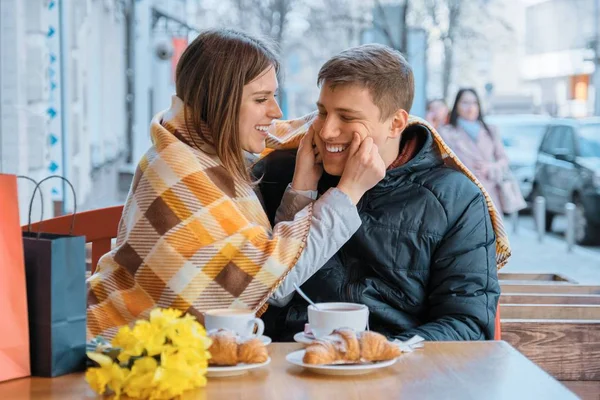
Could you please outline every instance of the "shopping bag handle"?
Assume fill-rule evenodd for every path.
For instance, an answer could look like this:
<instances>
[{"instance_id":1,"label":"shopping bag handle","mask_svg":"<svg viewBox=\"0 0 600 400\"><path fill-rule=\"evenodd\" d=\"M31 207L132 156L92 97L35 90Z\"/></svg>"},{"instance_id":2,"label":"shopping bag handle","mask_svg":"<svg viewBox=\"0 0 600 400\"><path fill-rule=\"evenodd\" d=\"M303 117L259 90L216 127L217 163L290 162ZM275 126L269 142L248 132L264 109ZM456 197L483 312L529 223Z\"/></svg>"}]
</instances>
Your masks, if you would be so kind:
<instances>
[{"instance_id":1,"label":"shopping bag handle","mask_svg":"<svg viewBox=\"0 0 600 400\"><path fill-rule=\"evenodd\" d=\"M33 202L35 195L36 191L39 189L41 184L46 181L53 178L58 178L62 180L67 183L70 187L73 195L73 200L74 204L71 224L70 228L69 235L72 235L74 228L76 215L77 205L76 193L73 186L69 180L62 176L58 175L52 175L43 179L38 182L35 188L29 205L28 226L28 232L31 232L31 217ZM38 238L39 238L42 232L42 228L43 218L39 223ZM42 205L42 217L43 215L43 203ZM40 188L40 193L42 192Z\"/></svg>"},{"instance_id":2,"label":"shopping bag handle","mask_svg":"<svg viewBox=\"0 0 600 400\"><path fill-rule=\"evenodd\" d=\"M21 175L16 175L17 179L24 179L29 181L33 183L36 187L39 183L35 180L27 176ZM44 205L43 194L41 190L40 189L41 209L41 215L40 219L43 220L43 211ZM29 214L28 227L28 231L30 231L31 223L31 211ZM35 189L32 195L32 200L33 200L35 193Z\"/></svg>"}]
</instances>

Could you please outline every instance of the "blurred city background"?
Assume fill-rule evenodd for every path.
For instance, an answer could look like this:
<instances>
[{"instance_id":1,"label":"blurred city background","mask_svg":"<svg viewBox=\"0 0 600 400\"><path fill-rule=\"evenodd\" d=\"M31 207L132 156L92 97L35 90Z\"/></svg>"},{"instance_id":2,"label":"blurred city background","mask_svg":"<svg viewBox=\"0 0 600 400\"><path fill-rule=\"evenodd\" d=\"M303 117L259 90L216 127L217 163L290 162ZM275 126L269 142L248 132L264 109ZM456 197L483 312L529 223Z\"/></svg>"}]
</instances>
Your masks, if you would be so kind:
<instances>
[{"instance_id":1,"label":"blurred city background","mask_svg":"<svg viewBox=\"0 0 600 400\"><path fill-rule=\"evenodd\" d=\"M514 254L508 270L561 272L580 282L600 282L600 253L598 229L584 237L578 234L571 249L565 240L567 204L575 205L574 223L585 231L600 220L600 0L95 0L0 0L0 172L27 176L39 180L54 173L66 177L73 184L77 197L77 211L123 204L137 161L150 145L148 125L153 114L168 107L174 90L174 68L185 46L204 28L231 27L270 37L279 47L283 65L279 99L285 117L298 117L313 110L318 94L316 79L319 68L328 58L347 47L372 42L385 43L405 53L415 72L416 95L411 113L425 118L428 99L443 99L451 109L458 88L471 87L478 91L488 124L497 127L523 194L532 206L537 198L545 198L545 226L536 231L535 214L529 209L517 216L506 216ZM69 187L57 180L43 184L44 219L73 211L75 205ZM26 224L33 185L23 180L19 184L21 222ZM40 220L40 202L37 198L32 207L32 220Z\"/></svg>"}]
</instances>

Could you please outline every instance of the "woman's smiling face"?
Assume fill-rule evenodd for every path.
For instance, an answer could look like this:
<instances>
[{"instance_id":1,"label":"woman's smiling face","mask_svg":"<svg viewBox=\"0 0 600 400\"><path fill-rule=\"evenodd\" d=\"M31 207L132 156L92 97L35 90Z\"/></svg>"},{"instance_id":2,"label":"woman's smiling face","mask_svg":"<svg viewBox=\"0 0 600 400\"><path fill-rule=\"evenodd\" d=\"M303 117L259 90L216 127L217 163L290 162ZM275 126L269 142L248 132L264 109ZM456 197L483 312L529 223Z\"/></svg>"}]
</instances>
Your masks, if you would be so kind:
<instances>
[{"instance_id":1,"label":"woman's smiling face","mask_svg":"<svg viewBox=\"0 0 600 400\"><path fill-rule=\"evenodd\" d=\"M281 118L282 114L275 97L278 87L278 83L275 68L271 65L255 79L244 86L243 89L239 120L240 144L243 150L252 153L261 153L265 148L265 141L268 135L268 131L272 124L273 120Z\"/></svg>"},{"instance_id":2,"label":"woman's smiling face","mask_svg":"<svg viewBox=\"0 0 600 400\"><path fill-rule=\"evenodd\" d=\"M398 153L398 148L386 148L385 144L390 136L392 127L392 117L385 121L380 121L381 113L378 106L374 103L371 95L368 89L359 85L353 84L338 85L333 88L325 82L322 86L317 104L318 110L318 116L313 126L316 134L314 140L319 152L322 156L324 169L330 175L342 176L348 156L347 150L353 138L353 132L358 132L362 139L370 136L379 148L379 152L387 166L393 162Z\"/></svg>"}]
</instances>

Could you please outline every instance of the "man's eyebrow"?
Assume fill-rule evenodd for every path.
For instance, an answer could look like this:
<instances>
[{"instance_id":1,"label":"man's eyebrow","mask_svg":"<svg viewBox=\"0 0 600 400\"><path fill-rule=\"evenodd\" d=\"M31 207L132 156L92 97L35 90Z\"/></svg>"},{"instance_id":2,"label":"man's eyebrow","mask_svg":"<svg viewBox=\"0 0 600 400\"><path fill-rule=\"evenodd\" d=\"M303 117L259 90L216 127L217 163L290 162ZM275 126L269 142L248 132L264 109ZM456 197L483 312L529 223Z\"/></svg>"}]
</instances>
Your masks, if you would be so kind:
<instances>
[{"instance_id":1,"label":"man's eyebrow","mask_svg":"<svg viewBox=\"0 0 600 400\"><path fill-rule=\"evenodd\" d=\"M335 111L338 112L349 113L353 114L357 114L362 115L361 111L352 109L344 108L336 108ZM323 108L324 110L325 106L322 103L318 102L316 102L316 104L318 108Z\"/></svg>"}]
</instances>

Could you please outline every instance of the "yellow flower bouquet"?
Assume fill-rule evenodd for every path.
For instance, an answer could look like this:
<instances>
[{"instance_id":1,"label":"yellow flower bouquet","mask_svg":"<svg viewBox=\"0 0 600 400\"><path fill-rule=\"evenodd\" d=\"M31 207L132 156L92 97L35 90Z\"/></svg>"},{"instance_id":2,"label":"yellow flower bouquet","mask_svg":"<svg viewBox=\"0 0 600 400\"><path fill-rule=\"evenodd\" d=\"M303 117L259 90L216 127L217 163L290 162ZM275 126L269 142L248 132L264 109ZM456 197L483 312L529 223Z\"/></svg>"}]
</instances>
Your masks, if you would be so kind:
<instances>
[{"instance_id":1,"label":"yellow flower bouquet","mask_svg":"<svg viewBox=\"0 0 600 400\"><path fill-rule=\"evenodd\" d=\"M137 320L132 329L128 326L121 328L110 344L100 337L93 340L88 347L93 347L87 354L93 365L87 369L86 379L93 390L99 394L114 394L117 400L123 393L131 398L146 399L170 399L178 396L188 390L205 386L211 340L206 334L204 327L191 315L182 315L182 311L171 309L155 309L151 312L149 320Z\"/></svg>"}]
</instances>

